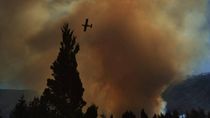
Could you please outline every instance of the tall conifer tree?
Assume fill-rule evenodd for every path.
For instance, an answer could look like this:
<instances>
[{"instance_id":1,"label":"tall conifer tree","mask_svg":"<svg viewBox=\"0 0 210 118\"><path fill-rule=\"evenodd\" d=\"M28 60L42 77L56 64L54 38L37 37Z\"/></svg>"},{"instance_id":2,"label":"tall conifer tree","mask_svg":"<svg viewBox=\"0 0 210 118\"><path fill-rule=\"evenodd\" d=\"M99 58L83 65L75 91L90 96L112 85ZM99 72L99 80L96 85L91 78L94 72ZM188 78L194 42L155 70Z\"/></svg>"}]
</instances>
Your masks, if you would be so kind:
<instances>
[{"instance_id":1,"label":"tall conifer tree","mask_svg":"<svg viewBox=\"0 0 210 118\"><path fill-rule=\"evenodd\" d=\"M11 112L10 114L10 118L27 118L28 116L28 107L26 103L26 101L23 95L18 101L18 102L15 107Z\"/></svg>"},{"instance_id":2,"label":"tall conifer tree","mask_svg":"<svg viewBox=\"0 0 210 118\"><path fill-rule=\"evenodd\" d=\"M73 34L73 33L74 32L69 29L68 24L65 24L62 28L63 39L62 40L59 54L58 54L57 58L52 65L51 68L53 72L52 77L53 75L53 79L48 79L47 84L48 87L45 90L42 97L41 96L41 101L47 101L48 105L50 109L57 117L64 118L77 118L82 117L82 108L86 103L83 99L83 95L84 89L81 82L77 68L76 54L77 54L79 50L79 46L76 42L76 38Z\"/></svg>"}]
</instances>

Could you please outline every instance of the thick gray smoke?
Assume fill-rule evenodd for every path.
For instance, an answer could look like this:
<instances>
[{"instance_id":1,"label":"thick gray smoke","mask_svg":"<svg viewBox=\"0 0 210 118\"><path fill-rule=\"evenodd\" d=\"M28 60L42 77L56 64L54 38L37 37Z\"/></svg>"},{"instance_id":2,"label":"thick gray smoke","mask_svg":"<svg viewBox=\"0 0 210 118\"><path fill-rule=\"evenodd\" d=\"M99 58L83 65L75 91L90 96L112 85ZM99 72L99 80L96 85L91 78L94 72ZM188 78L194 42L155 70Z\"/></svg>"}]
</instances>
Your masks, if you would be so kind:
<instances>
[{"instance_id":1,"label":"thick gray smoke","mask_svg":"<svg viewBox=\"0 0 210 118\"><path fill-rule=\"evenodd\" d=\"M21 87L36 89L42 91L45 85L46 78L51 76L49 67L57 54L61 37L60 28L64 22L69 22L75 32L81 47L78 57L78 61L81 78L85 87L85 98L88 103L95 103L102 111L110 113L111 112L118 113L128 109L136 111L143 108L150 113L159 112L163 104L160 95L166 86L175 81L184 79L182 77L189 72L191 62L200 58L205 52L205 48L203 45L207 36L207 30L197 33L205 22L205 6L206 0L199 1L193 0L186 0L184 4L181 0L173 0L169 2L168 0L151 1L145 0L126 0L122 1L118 0L96 0L88 1L84 0L74 1L65 0L59 1L54 0L40 1L33 1L27 2L26 0L18 1L19 5L13 0L13 2L4 2L6 7L0 7L0 15L4 22L0 24L1 28L0 36L1 54L3 58L0 75L2 79L2 83L6 83L15 88ZM83 32L81 25L86 17L90 18L90 23L93 23L93 29L89 29L87 32ZM201 40L195 40L199 37Z\"/></svg>"}]
</instances>

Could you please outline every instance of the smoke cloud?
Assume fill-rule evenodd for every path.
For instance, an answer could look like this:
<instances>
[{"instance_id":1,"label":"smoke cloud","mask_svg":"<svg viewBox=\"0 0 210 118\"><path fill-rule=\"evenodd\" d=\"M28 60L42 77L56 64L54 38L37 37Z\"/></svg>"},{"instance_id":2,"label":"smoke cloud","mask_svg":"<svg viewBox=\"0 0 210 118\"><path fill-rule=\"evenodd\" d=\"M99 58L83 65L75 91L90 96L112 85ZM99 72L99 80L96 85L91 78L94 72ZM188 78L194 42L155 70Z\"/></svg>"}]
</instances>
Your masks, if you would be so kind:
<instances>
[{"instance_id":1,"label":"smoke cloud","mask_svg":"<svg viewBox=\"0 0 210 118\"><path fill-rule=\"evenodd\" d=\"M2 60L0 69L1 87L26 88L30 88L42 91L45 86L46 79L50 76L50 65L57 55L61 36L59 29L64 22L69 22L71 27L75 30L75 34L78 38L81 48L77 58L78 60L80 76L85 87L85 98L88 103L95 103L102 111L110 113L119 113L129 109L136 111L144 108L148 113L160 112L163 102L161 98L162 91L171 83L182 80L185 75L190 73L192 68L196 66L196 62L202 58L207 51L206 43L209 35L208 28L204 28L206 21L207 0L186 0L184 3L183 0L154 0L150 1L146 0L126 0L122 1L118 0L94 0L90 1L84 0L75 1L65 0L27 1L25 0L15 1L1 1L0 8L0 17L4 20L0 24L1 29L0 34L0 52ZM87 32L83 32L81 25L87 17L93 25L93 29L89 29Z\"/></svg>"}]
</instances>

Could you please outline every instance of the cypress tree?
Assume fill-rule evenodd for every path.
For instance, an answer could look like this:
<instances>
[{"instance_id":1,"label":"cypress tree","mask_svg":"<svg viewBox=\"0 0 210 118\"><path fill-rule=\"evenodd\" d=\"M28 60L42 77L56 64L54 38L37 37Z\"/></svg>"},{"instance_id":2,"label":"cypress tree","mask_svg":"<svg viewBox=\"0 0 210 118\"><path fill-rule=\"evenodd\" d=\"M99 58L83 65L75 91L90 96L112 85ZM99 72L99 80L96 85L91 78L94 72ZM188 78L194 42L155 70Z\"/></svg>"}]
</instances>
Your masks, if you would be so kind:
<instances>
[{"instance_id":1,"label":"cypress tree","mask_svg":"<svg viewBox=\"0 0 210 118\"><path fill-rule=\"evenodd\" d=\"M10 114L10 118L27 118L28 116L28 107L25 99L24 96L20 96L22 97L18 100L18 102L15 107Z\"/></svg>"},{"instance_id":2,"label":"cypress tree","mask_svg":"<svg viewBox=\"0 0 210 118\"><path fill-rule=\"evenodd\" d=\"M93 105L92 105L89 107L88 108L84 116L84 118L97 118L98 114L97 109L99 108L97 106Z\"/></svg>"},{"instance_id":3,"label":"cypress tree","mask_svg":"<svg viewBox=\"0 0 210 118\"><path fill-rule=\"evenodd\" d=\"M148 118L147 114L145 112L143 108L141 111L141 118Z\"/></svg>"},{"instance_id":4,"label":"cypress tree","mask_svg":"<svg viewBox=\"0 0 210 118\"><path fill-rule=\"evenodd\" d=\"M59 54L58 54L57 58L51 66L51 68L53 72L52 77L53 75L53 79L48 79L47 82L47 88L45 89L43 94L41 98L41 101L46 101L43 103L47 103L47 104L49 108L56 117L63 118L73 118L78 117L76 118L82 117L82 108L86 103L83 99L83 95L84 89L81 82L77 68L76 54L77 54L79 50L79 46L76 42L76 38L73 34L73 31L69 29L69 28L68 24L65 24L62 28L62 32L63 38L60 44L61 45Z\"/></svg>"}]
</instances>

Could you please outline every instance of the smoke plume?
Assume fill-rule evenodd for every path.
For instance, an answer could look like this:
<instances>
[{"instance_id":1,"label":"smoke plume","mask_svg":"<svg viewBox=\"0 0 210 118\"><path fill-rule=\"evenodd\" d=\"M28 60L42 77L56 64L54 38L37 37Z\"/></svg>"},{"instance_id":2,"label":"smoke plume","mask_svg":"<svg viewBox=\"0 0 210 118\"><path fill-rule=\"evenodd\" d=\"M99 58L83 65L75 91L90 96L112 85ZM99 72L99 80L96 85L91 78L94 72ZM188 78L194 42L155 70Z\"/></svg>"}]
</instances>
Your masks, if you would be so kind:
<instances>
[{"instance_id":1,"label":"smoke plume","mask_svg":"<svg viewBox=\"0 0 210 118\"><path fill-rule=\"evenodd\" d=\"M119 113L129 109L136 111L144 108L148 113L160 112L163 102L161 98L161 93L169 84L183 79L183 76L190 73L192 67L196 66L193 62L198 61L206 52L206 46L204 45L207 41L208 34L208 28L203 28L206 22L206 0L196 1L198 0L186 0L184 3L183 0L122 0L94 0L90 1L84 0L75 1L65 0L58 1L54 0L29 2L23 0L19 3L23 3L20 8L16 3L7 3L9 7L3 8L4 12L0 12L4 22L0 24L2 29L0 34L1 56L3 53L3 66L0 68L1 72L2 83L7 83L15 88L22 87L30 88L42 91L45 85L46 78L51 76L49 66L56 57L61 36L59 29L64 22L69 22L74 30L80 44L81 49L77 58L78 60L80 74L85 90L85 99L90 103L95 103L102 111L110 113ZM93 23L93 28L83 33L81 25L88 16L90 23ZM12 11L6 10L10 8L16 9L14 16ZM10 23L8 19L12 19ZM17 73L11 75L10 73Z\"/></svg>"}]
</instances>

